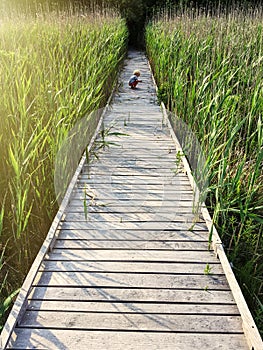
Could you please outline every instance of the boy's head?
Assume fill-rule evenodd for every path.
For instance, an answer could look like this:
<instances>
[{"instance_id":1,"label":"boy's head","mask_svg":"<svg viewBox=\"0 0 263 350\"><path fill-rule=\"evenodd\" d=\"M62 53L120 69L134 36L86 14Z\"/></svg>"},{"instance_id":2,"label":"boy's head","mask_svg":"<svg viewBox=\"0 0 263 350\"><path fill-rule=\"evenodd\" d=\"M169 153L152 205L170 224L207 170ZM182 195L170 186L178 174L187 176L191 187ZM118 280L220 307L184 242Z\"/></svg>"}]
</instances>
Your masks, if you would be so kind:
<instances>
[{"instance_id":1,"label":"boy's head","mask_svg":"<svg viewBox=\"0 0 263 350\"><path fill-rule=\"evenodd\" d=\"M140 71L138 70L136 70L132 73L138 77L140 76Z\"/></svg>"}]
</instances>

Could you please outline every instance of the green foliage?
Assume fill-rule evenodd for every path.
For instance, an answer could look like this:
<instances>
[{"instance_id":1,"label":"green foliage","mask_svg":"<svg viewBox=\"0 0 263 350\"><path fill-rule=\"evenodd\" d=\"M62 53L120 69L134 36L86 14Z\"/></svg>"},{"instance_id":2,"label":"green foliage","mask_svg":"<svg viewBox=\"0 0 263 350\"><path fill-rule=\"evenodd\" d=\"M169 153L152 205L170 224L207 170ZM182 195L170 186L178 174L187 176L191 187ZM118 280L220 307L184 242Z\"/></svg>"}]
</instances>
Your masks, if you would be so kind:
<instances>
[{"instance_id":1,"label":"green foliage","mask_svg":"<svg viewBox=\"0 0 263 350\"><path fill-rule=\"evenodd\" d=\"M170 18L167 13L148 26L146 32L147 52L160 88L160 96L179 118L186 122L198 136L202 149L206 152L208 175L210 185L207 204L213 215L213 219L224 242L229 258L233 264L241 286L246 285L249 290L248 294L261 300L262 296L262 283L263 229L263 175L262 171L263 155L262 110L263 106L262 83L263 79L262 60L263 37L262 32L262 14L260 10L250 13L236 11L225 16L207 17L187 8L187 12L178 14ZM256 314L254 301L247 299Z\"/></svg>"},{"instance_id":2,"label":"green foliage","mask_svg":"<svg viewBox=\"0 0 263 350\"><path fill-rule=\"evenodd\" d=\"M212 269L208 263L207 263L205 268L204 271L205 276L206 275L210 275L212 271Z\"/></svg>"},{"instance_id":3,"label":"green foliage","mask_svg":"<svg viewBox=\"0 0 263 350\"><path fill-rule=\"evenodd\" d=\"M82 9L81 14L70 8L68 12L41 12L36 15L13 15L11 19L8 13L2 17L0 31L0 74L1 78L0 91L1 96L0 117L0 168L6 170L1 173L0 186L0 206L5 208L0 213L0 228L2 232L0 236L0 248L6 247L2 256L1 279L5 281L1 296L6 306L10 299L6 299L20 284L45 237L57 208L54 186L54 164L58 150L71 129L80 119L103 107L111 92L121 60L126 52L127 32L125 21L115 14L106 12L93 14ZM91 137L97 124L92 120ZM10 273L6 276L6 266L9 266Z\"/></svg>"},{"instance_id":4,"label":"green foliage","mask_svg":"<svg viewBox=\"0 0 263 350\"><path fill-rule=\"evenodd\" d=\"M6 298L2 301L0 299L0 332L3 326L3 323L4 317L7 311L9 310L13 303L13 301L16 296L19 292L19 289L18 289L13 292ZM1 293L1 289L0 291Z\"/></svg>"}]
</instances>

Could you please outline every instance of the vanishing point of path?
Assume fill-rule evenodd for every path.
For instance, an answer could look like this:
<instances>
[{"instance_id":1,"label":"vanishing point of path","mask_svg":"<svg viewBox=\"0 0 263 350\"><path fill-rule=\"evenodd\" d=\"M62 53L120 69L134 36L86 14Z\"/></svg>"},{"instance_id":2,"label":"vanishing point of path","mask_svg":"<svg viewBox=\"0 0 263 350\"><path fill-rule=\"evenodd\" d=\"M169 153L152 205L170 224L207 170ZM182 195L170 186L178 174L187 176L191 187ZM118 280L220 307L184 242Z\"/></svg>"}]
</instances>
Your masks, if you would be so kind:
<instances>
[{"instance_id":1,"label":"vanishing point of path","mask_svg":"<svg viewBox=\"0 0 263 350\"><path fill-rule=\"evenodd\" d=\"M243 350L248 348L242 328L241 318L221 265L214 252L208 250L208 229L202 217L193 225L195 217L192 213L193 193L188 179L184 171L178 171L176 163L177 150L167 128L162 123L162 113L156 102L156 93L145 55L131 51L121 74L119 89L116 93L111 107L104 120L106 142L114 143L100 150L90 165L85 164L75 186L71 199L57 230L58 237L51 252L46 255L31 287L25 312L13 331L8 349L73 349L84 350L139 349L182 350L205 349ZM142 81L137 90L131 90L126 84L135 67L140 68ZM211 273L205 273L207 265Z\"/></svg>"}]
</instances>

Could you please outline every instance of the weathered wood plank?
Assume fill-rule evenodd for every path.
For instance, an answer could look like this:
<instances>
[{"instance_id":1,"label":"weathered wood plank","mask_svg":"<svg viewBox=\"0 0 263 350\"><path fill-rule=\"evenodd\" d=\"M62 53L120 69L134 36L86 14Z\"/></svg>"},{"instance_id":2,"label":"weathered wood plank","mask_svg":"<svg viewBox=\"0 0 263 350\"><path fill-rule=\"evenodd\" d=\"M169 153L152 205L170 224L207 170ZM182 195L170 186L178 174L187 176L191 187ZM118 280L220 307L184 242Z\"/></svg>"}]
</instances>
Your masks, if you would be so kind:
<instances>
[{"instance_id":1,"label":"weathered wood plank","mask_svg":"<svg viewBox=\"0 0 263 350\"><path fill-rule=\"evenodd\" d=\"M178 187L176 191L169 191L169 188L160 184L155 186L151 185L137 184L125 183L122 185L108 182L96 186L87 182L79 182L72 196L71 200L77 199L82 200L85 198L88 200L102 199L129 200L140 201L145 206L151 206L151 201L155 201L158 200L164 202L163 205L167 204L171 206L178 207L188 204L189 208L198 199L197 195L190 192L188 188L184 187ZM142 197L144 193L145 197Z\"/></svg>"},{"instance_id":2,"label":"weathered wood plank","mask_svg":"<svg viewBox=\"0 0 263 350\"><path fill-rule=\"evenodd\" d=\"M99 176L95 175L88 175L82 174L79 178L77 183L85 182L91 184L103 184L107 183L118 184L124 184L128 183L135 184L142 184L157 185L161 186L168 185L180 186L180 184L189 186L189 182L187 178L172 176L162 177L161 176L159 180L158 177L142 176L141 175L128 177L116 175L113 172L104 176L102 175Z\"/></svg>"},{"instance_id":3,"label":"weathered wood plank","mask_svg":"<svg viewBox=\"0 0 263 350\"><path fill-rule=\"evenodd\" d=\"M182 192L189 190L189 183L184 180L178 180L176 184L173 179L170 180L164 179L163 182L158 181L158 179L150 179L152 180L141 179L135 180L137 179L116 179L109 177L104 179L100 176L91 178L87 175L83 175L78 181L78 185L86 186L87 190L89 188L91 189L95 187L99 189L105 187L112 187L119 188L121 184L125 188L130 188L130 190L132 185L133 190L139 190L146 189L144 190L154 189L168 193L174 189L177 189L177 191ZM173 187L171 189L171 184Z\"/></svg>"},{"instance_id":4,"label":"weathered wood plank","mask_svg":"<svg viewBox=\"0 0 263 350\"><path fill-rule=\"evenodd\" d=\"M107 137L106 136L105 141L109 142L113 142L115 144L111 146L114 147L119 147L123 150L137 150L138 152L138 149L144 153L145 152L156 150L164 152L172 153L177 154L177 150L175 146L172 142L158 142L158 140L156 140L148 141L147 138L141 141L135 140L129 135L126 136L120 137ZM96 146L95 149L96 151Z\"/></svg>"},{"instance_id":5,"label":"weathered wood plank","mask_svg":"<svg viewBox=\"0 0 263 350\"><path fill-rule=\"evenodd\" d=\"M165 155L164 154L156 155L152 154L152 155L143 154L145 155L136 156L136 153L131 154L124 151L122 155L119 151L119 153L112 153L114 152L107 154L103 153L99 153L98 155L100 159L101 162L108 161L116 162L119 165L124 164L122 165L136 162L137 165L141 165L149 163L153 163L151 164L160 168L164 165L171 167L173 166L175 161L175 157L173 154L169 154Z\"/></svg>"},{"instance_id":6,"label":"weathered wood plank","mask_svg":"<svg viewBox=\"0 0 263 350\"><path fill-rule=\"evenodd\" d=\"M129 154L126 152L123 153L127 154L121 158L120 159L120 155L114 153L110 153L106 155L105 153L100 153L102 152L101 150L98 154L99 156L100 162L104 164L104 162L110 162L111 164L110 168L112 168L114 163L118 164L118 166L130 164L134 164L142 166L145 165L152 163L150 164L155 167L159 167L161 170L163 166L166 166L170 168L174 166L175 162L175 156L171 154L170 155L169 157L159 155L157 156L151 155Z\"/></svg>"},{"instance_id":7,"label":"weathered wood plank","mask_svg":"<svg viewBox=\"0 0 263 350\"><path fill-rule=\"evenodd\" d=\"M175 214L192 213L192 206L186 207L160 206L151 207L143 205L139 206L124 206L118 205L114 203L109 203L109 205L97 204L95 200L95 203L89 203L91 202L86 203L87 205L87 213L102 213L125 214L142 214L149 213L153 214L158 213L173 213ZM71 205L67 207L66 213L84 213L84 203L80 201L79 205Z\"/></svg>"},{"instance_id":8,"label":"weathered wood plank","mask_svg":"<svg viewBox=\"0 0 263 350\"><path fill-rule=\"evenodd\" d=\"M155 165L151 163L139 164L138 165L136 161L133 161L133 164L132 168L128 166L126 162L122 163L117 162L117 160L114 162L106 161L102 162L99 160L95 162L91 161L89 164L85 163L82 172L83 174L87 174L91 172L96 170L99 175L100 172L104 173L108 169L115 169L116 173L120 172L122 173L130 171L135 174L138 173L144 172L145 174L155 172L162 173L165 174L163 175L170 174L173 168L175 168L173 164L172 168L170 162L166 164L162 164L162 167Z\"/></svg>"},{"instance_id":9,"label":"weathered wood plank","mask_svg":"<svg viewBox=\"0 0 263 350\"><path fill-rule=\"evenodd\" d=\"M147 202L155 201L159 201L163 208L164 207L169 206L173 208L177 209L183 206L188 208L190 213L192 209L194 200L194 195L185 194L182 192L178 192L174 194L169 194L164 191L157 193L153 193L145 187L144 197L142 192L133 192L131 188L126 188L126 191L122 192L117 188L109 188L107 193L103 188L99 189L92 188L86 189L85 190L85 186L83 190L76 191L71 195L71 200L79 200L79 206L83 205L83 201L85 200L87 204L90 203L90 205L96 205L96 200L107 200L111 204L110 200L114 199L117 205L119 200L125 201L126 200L132 201L141 202L142 206L146 206L150 207ZM172 207L172 202L176 196L177 200L176 204ZM106 204L103 205L106 206Z\"/></svg>"},{"instance_id":10,"label":"weathered wood plank","mask_svg":"<svg viewBox=\"0 0 263 350\"><path fill-rule=\"evenodd\" d=\"M122 219L118 220L111 221L101 220L90 220L88 216L87 220L69 221L61 220L61 228L66 229L64 228L77 229L96 229L101 230L105 229L105 225L110 229L119 229L128 230L137 229L144 230L142 229L149 230L156 228L162 230L168 229L181 230L190 230L194 227L197 231L199 229L204 231L204 226L202 226L202 223L195 223L194 220L188 219L190 220L184 222L169 220L159 220L155 221L143 220L123 221Z\"/></svg>"},{"instance_id":11,"label":"weathered wood plank","mask_svg":"<svg viewBox=\"0 0 263 350\"><path fill-rule=\"evenodd\" d=\"M156 207L161 208L170 207L174 207L175 211L181 208L188 208L190 212L193 207L193 202L188 200L180 200L179 203L169 199L161 198L156 198L152 199L148 198L147 191L145 191L145 200L135 199L133 197L129 198L122 198L120 199L113 196L108 198L100 198L99 199L97 195L93 200L87 203L87 204L91 203L95 206L104 206L108 207L112 206L136 208L153 207L153 210L156 210ZM71 198L70 207L83 205L83 200Z\"/></svg>"},{"instance_id":12,"label":"weathered wood plank","mask_svg":"<svg viewBox=\"0 0 263 350\"><path fill-rule=\"evenodd\" d=\"M57 272L44 272L38 273L32 286L44 286L53 287L57 286L70 287L76 287L80 286L93 288L96 287L102 288L107 287L139 288L184 289L201 290L199 289L230 290L224 275L193 275L163 274L152 273L142 274L124 272L126 273L86 272L69 272L65 271Z\"/></svg>"},{"instance_id":13,"label":"weathered wood plank","mask_svg":"<svg viewBox=\"0 0 263 350\"><path fill-rule=\"evenodd\" d=\"M181 184L175 188L171 188L164 184L155 184L125 183L122 184L118 183L114 183L109 180L108 182L97 184L81 181L78 182L75 188L74 193L82 193L86 192L87 194L90 192L92 193L90 194L103 192L104 195L108 195L112 192L130 193L136 195L140 195L144 191L145 194L155 196L163 196L160 198L166 199L172 201L175 206L179 195L188 195L185 199L192 200L193 192L189 192L189 185ZM147 199L150 200L150 198Z\"/></svg>"},{"instance_id":14,"label":"weathered wood plank","mask_svg":"<svg viewBox=\"0 0 263 350\"><path fill-rule=\"evenodd\" d=\"M83 169L82 174L84 175L93 176L97 176L97 177L109 175L111 174L115 176L116 173L120 178L125 176L135 178L133 177L141 176L142 173L149 176L150 179L151 175L151 174L156 172L156 178L160 177L162 182L162 178L166 178L176 176L174 175L178 176L179 174L184 175L183 170L184 169L179 168L179 169L175 166L171 166L171 168L166 168L162 169L155 167L157 168L145 168L143 172L142 170L130 169L131 172L128 176L127 168L123 167L124 168L119 168L117 169L113 167L108 167L96 166L97 165L91 163L88 167L88 165ZM182 176L177 178L179 179L179 178L183 180L185 178ZM171 189L175 187L171 186ZM117 168L117 163L116 166ZM110 174L109 173L110 170Z\"/></svg>"},{"instance_id":15,"label":"weathered wood plank","mask_svg":"<svg viewBox=\"0 0 263 350\"><path fill-rule=\"evenodd\" d=\"M193 192L189 184L185 179L181 178L176 179L177 183L175 184L171 184L175 179L171 176L163 177L161 182L157 178L150 178L150 182L146 179L138 178L136 181L136 176L130 178L123 176L115 176L113 172L109 172L107 176L102 174L98 175L92 175L84 174L78 181L75 190L82 188L97 190L105 189L106 187L109 192L112 189L108 187L112 187L125 190L132 190L138 192L151 189L151 193L165 192L166 194L179 192L191 194ZM173 199L176 201L176 198Z\"/></svg>"},{"instance_id":16,"label":"weathered wood plank","mask_svg":"<svg viewBox=\"0 0 263 350\"><path fill-rule=\"evenodd\" d=\"M166 229L175 230L182 230L186 231L194 229L198 232L198 230L203 231L206 229L206 225L202 223L197 223L193 225L192 222L178 222L166 221L160 222L151 221L125 222L119 222L107 222L107 228L109 229L130 230L134 229L141 230L168 230ZM95 222L87 220L82 222L65 222L61 221L60 228L65 229L90 229L105 230L105 221L99 221Z\"/></svg>"},{"instance_id":17,"label":"weathered wood plank","mask_svg":"<svg viewBox=\"0 0 263 350\"><path fill-rule=\"evenodd\" d=\"M92 302L64 301L45 301L31 300L27 309L37 311L37 310L48 311L80 312L101 313L124 313L128 314L132 313L143 314L164 314L193 315L223 315L240 316L238 309L235 305L224 305L212 304L210 305L170 303L172 304L144 303L126 303Z\"/></svg>"},{"instance_id":18,"label":"weathered wood plank","mask_svg":"<svg viewBox=\"0 0 263 350\"><path fill-rule=\"evenodd\" d=\"M121 133L128 133L131 131L136 131L139 127L141 133L154 133L159 131L160 132L162 131L162 127L161 123L159 123L156 125L148 125L141 123L134 123L130 122L127 126L124 126L124 123L120 122L121 123L116 123L114 130Z\"/></svg>"},{"instance_id":19,"label":"weathered wood plank","mask_svg":"<svg viewBox=\"0 0 263 350\"><path fill-rule=\"evenodd\" d=\"M138 176L142 175L150 177L154 171L158 177L163 176L163 177L174 176L178 178L184 178L185 172L183 168L173 163L162 164L156 165L158 164L145 164L145 166L139 165L134 164L134 167L128 168L125 162L119 162L118 163L116 159L113 164L108 162L103 162L99 163L91 161L89 164L86 163L81 174L85 174L89 169L88 175L94 170L94 175L107 175L107 168L109 173L109 169L113 174L117 174L120 176L132 176Z\"/></svg>"},{"instance_id":20,"label":"weathered wood plank","mask_svg":"<svg viewBox=\"0 0 263 350\"><path fill-rule=\"evenodd\" d=\"M208 231L199 231L161 230L144 230L140 229L136 230L123 230L113 229L115 230L105 229L100 230L96 229L89 229L85 228L83 229L67 229L59 230L59 239L74 239L111 240L113 239L118 240L131 240L131 239L156 241L163 240L163 241L170 240L176 240L195 241L193 240L208 242L208 238L209 234Z\"/></svg>"},{"instance_id":21,"label":"weathered wood plank","mask_svg":"<svg viewBox=\"0 0 263 350\"><path fill-rule=\"evenodd\" d=\"M205 263L216 262L216 257L213 252L207 251L189 251L185 251L147 250L134 250L130 249L117 251L113 250L96 250L92 251L88 249L87 250L79 249L71 250L57 249L53 249L52 253L49 254L49 260L68 260L75 261L84 260L89 261L87 260L116 261L161 261L165 262L169 261L174 262L203 262Z\"/></svg>"},{"instance_id":22,"label":"weathered wood plank","mask_svg":"<svg viewBox=\"0 0 263 350\"><path fill-rule=\"evenodd\" d=\"M175 165L168 160L163 159L156 163L154 163L151 161L146 161L142 159L139 157L135 157L135 158L128 160L130 159L124 159L120 162L118 158L112 159L111 160L106 158L102 159L100 158L97 160L91 159L89 164L85 163L83 171L85 172L87 168L91 168L93 167L104 169L107 167L110 169L116 168L118 169L122 169L126 170L130 168L131 171L142 171L144 168L146 171L151 169L159 171L169 172L174 166Z\"/></svg>"},{"instance_id":23,"label":"weathered wood plank","mask_svg":"<svg viewBox=\"0 0 263 350\"><path fill-rule=\"evenodd\" d=\"M152 152L154 148L158 149L160 151L165 152L172 153L175 155L177 154L177 150L173 143L166 142L158 142L158 140L154 141L148 141L145 137L145 140L138 141L135 140L131 137L120 138L116 137L106 137L105 141L114 143L115 144L111 147L120 147L122 151L123 150L127 150L130 151L137 150L138 152L138 149L144 153L150 151L148 152ZM96 148L95 147L94 152L96 152ZM99 147L97 151L100 151Z\"/></svg>"},{"instance_id":24,"label":"weathered wood plank","mask_svg":"<svg viewBox=\"0 0 263 350\"><path fill-rule=\"evenodd\" d=\"M119 249L117 250L126 249L149 250L175 250L184 250L189 251L198 249L199 251L208 249L208 242L200 241L165 241L133 240L98 240L94 241L86 240L67 240L57 239L54 248L61 249L96 249Z\"/></svg>"},{"instance_id":25,"label":"weathered wood plank","mask_svg":"<svg viewBox=\"0 0 263 350\"><path fill-rule=\"evenodd\" d=\"M142 186L124 185L125 190L122 190L118 187L113 184L108 183L108 190L104 189L103 187L94 189L91 187L85 187L84 183L84 188L79 190L77 189L72 193L71 200L79 200L83 202L83 200L89 201L92 205L96 199L100 199L131 200L141 201L141 204L146 205L148 201L160 200L165 202L170 200L170 204L174 203L176 208L181 207L181 203L187 202L189 208L194 205L193 204L195 198L192 193L187 193L183 190L179 190L172 193L165 190L165 189L154 192L150 189L146 187ZM141 187L138 192L137 187ZM175 198L178 201L175 203Z\"/></svg>"},{"instance_id":26,"label":"weathered wood plank","mask_svg":"<svg viewBox=\"0 0 263 350\"><path fill-rule=\"evenodd\" d=\"M149 191L149 193L154 194L164 193L168 195L170 194L175 195L179 193L186 194L193 194L193 192L189 184L184 184L182 183L177 186L170 186L159 183L158 185L154 186L152 186L151 191ZM103 190L107 189L108 191L112 189L108 187L108 183L102 183L95 186L91 183L82 181L78 181L78 183L74 190L74 192L83 192L85 188L86 191L91 190ZM118 189L123 192L130 192L131 190L136 193L136 192L140 193L146 190L146 189L149 190L148 186L148 183L146 188L141 186L140 186L133 188L126 187L124 184L116 184L115 186L113 182L114 188L114 189ZM109 183L111 183L111 179L109 176ZM173 196L174 201L175 203L175 199Z\"/></svg>"},{"instance_id":27,"label":"weathered wood plank","mask_svg":"<svg viewBox=\"0 0 263 350\"><path fill-rule=\"evenodd\" d=\"M68 329L66 334L65 330L53 329L42 329L40 333L39 328L25 329L16 329L15 340L12 341L12 349L44 349L54 350L54 348L61 350L68 349L86 349L88 344L88 350L100 350L104 349L115 350L133 350L137 349L152 350L161 350L165 346L165 350L187 350L196 348L200 349L223 350L243 350L247 348L243 335L235 334L230 335L213 333L209 334L174 333L124 332L117 332L111 331L107 332L95 331L89 332L85 331Z\"/></svg>"},{"instance_id":28,"label":"weathered wood plank","mask_svg":"<svg viewBox=\"0 0 263 350\"><path fill-rule=\"evenodd\" d=\"M121 154L122 154L124 158L127 156L133 155L142 157L146 156L147 157L153 157L151 156L157 157L161 155L167 155L169 160L170 159L175 161L177 152L176 151L172 152L170 152L169 146L165 148L165 147L161 148L157 147L157 143L156 145L155 143L156 147L150 148L145 147L137 148L130 148L126 150L122 148L122 141L126 142L126 144L132 143L132 139L131 136L128 140L127 136L124 136L121 138L116 139L116 145L112 145L111 147L104 147L103 152L104 156L108 155L112 155L115 156ZM119 128L119 130L118 127L113 129L115 132L119 132L126 133L125 128ZM148 127L150 128L146 131L148 134L149 129L152 129L152 127ZM175 149L175 147L171 146L171 149ZM171 143L167 143L170 145L172 144ZM120 158L120 162L122 161ZM118 143L119 140L119 145Z\"/></svg>"},{"instance_id":29,"label":"weathered wood plank","mask_svg":"<svg viewBox=\"0 0 263 350\"><path fill-rule=\"evenodd\" d=\"M241 321L240 316L235 316L193 315L139 314L113 313L109 314L101 313L79 313L75 312L67 313L57 311L55 312L43 311L27 311L26 312L20 327L46 328L67 329L105 330L126 331L155 331L159 332L163 331L168 332L219 333L243 333L241 329Z\"/></svg>"},{"instance_id":30,"label":"weathered wood plank","mask_svg":"<svg viewBox=\"0 0 263 350\"><path fill-rule=\"evenodd\" d=\"M193 214L189 213L157 213L159 212L153 213L139 213L133 214L121 213L109 213L105 212L97 213L88 212L88 207L86 216L83 209L83 213L68 213L70 212L65 213L63 220L70 222L80 222L84 221L84 222L92 220L93 223L100 222L121 222L126 223L151 221L150 220L157 222L181 222L185 223L204 222Z\"/></svg>"},{"instance_id":31,"label":"weathered wood plank","mask_svg":"<svg viewBox=\"0 0 263 350\"><path fill-rule=\"evenodd\" d=\"M154 263L150 262L146 264L143 262L139 263L135 262L127 262L91 261L87 262L79 261L55 261L45 260L42 264L40 271L52 272L53 271L63 271L96 272L121 272L126 271L127 273L131 272L144 273L161 273L194 274L204 274L208 267L210 272L211 275L216 274L223 274L222 266L218 263L210 263L209 266L206 263L168 263L163 262L161 263L156 262Z\"/></svg>"},{"instance_id":32,"label":"weathered wood plank","mask_svg":"<svg viewBox=\"0 0 263 350\"><path fill-rule=\"evenodd\" d=\"M87 288L79 286L79 287L70 288L64 287L56 288L58 287L36 287L32 288L29 299L44 300L42 299L49 300L80 301L95 301L116 302L120 303L127 302L133 302L170 303L175 303L179 301L180 303L209 304L219 304L217 305L235 304L235 302L231 292L222 290L188 290L166 289L154 288L156 289L142 289L138 288L134 289L130 288L127 289L123 288Z\"/></svg>"}]
</instances>

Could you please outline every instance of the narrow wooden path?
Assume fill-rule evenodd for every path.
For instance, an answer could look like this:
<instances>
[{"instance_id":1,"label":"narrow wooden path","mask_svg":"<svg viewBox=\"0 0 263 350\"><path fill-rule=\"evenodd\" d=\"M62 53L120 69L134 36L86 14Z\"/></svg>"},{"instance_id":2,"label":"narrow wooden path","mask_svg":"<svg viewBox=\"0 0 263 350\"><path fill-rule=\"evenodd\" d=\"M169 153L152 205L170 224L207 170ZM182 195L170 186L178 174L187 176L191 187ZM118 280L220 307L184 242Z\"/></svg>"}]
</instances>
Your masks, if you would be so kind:
<instances>
[{"instance_id":1,"label":"narrow wooden path","mask_svg":"<svg viewBox=\"0 0 263 350\"><path fill-rule=\"evenodd\" d=\"M57 237L52 250L44 258L28 294L25 310L10 339L7 349L134 349L171 349L175 350L210 349L242 350L249 349L242 327L241 317L220 262L213 251L208 250L208 229L204 220L192 213L193 192L185 172L178 169L176 162L177 150L167 127L163 127L161 110L156 101L155 89L145 56L137 52L130 52L120 79L122 83L115 95L113 105L104 120L105 139L97 139L97 148L90 164L85 163L63 217L57 228ZM127 82L135 67L141 69L143 82L137 90L128 89Z\"/></svg>"}]
</instances>

